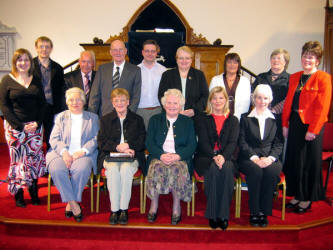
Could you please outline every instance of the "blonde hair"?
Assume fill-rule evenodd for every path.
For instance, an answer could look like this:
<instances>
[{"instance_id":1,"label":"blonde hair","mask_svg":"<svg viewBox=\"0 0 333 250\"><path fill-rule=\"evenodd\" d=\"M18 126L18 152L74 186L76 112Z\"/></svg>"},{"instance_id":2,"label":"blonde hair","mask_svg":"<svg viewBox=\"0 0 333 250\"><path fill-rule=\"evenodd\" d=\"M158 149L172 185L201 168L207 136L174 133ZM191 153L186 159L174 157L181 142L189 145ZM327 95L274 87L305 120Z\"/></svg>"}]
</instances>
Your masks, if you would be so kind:
<instances>
[{"instance_id":1,"label":"blonde hair","mask_svg":"<svg viewBox=\"0 0 333 250\"><path fill-rule=\"evenodd\" d=\"M193 59L194 54L192 50L191 51L190 47L186 46L182 46L178 48L176 52L176 58L177 58L179 53L181 52L179 51L183 51L189 54L190 54L191 58Z\"/></svg>"},{"instance_id":2,"label":"blonde hair","mask_svg":"<svg viewBox=\"0 0 333 250\"><path fill-rule=\"evenodd\" d=\"M227 93L225 89L226 88L224 88L220 86L217 86L210 90L210 92L209 95L205 112L209 115L212 114L213 109L212 106L211 101L216 93L222 93L224 97L226 100L225 104L223 108L223 113L224 115L228 113L229 111L229 98Z\"/></svg>"},{"instance_id":3,"label":"blonde hair","mask_svg":"<svg viewBox=\"0 0 333 250\"><path fill-rule=\"evenodd\" d=\"M269 103L271 103L273 99L272 91L271 87L267 84L259 84L255 89L252 95L252 103L255 104L255 99L259 93L263 94L269 98Z\"/></svg>"},{"instance_id":4,"label":"blonde hair","mask_svg":"<svg viewBox=\"0 0 333 250\"><path fill-rule=\"evenodd\" d=\"M68 89L65 94L66 100L66 104L68 104L68 102L71 96L72 95L76 93L78 93L79 94L81 99L83 103L83 106L86 102L86 99L85 94L83 90L77 87L73 87L69 89Z\"/></svg>"},{"instance_id":5,"label":"blonde hair","mask_svg":"<svg viewBox=\"0 0 333 250\"><path fill-rule=\"evenodd\" d=\"M185 103L185 99L180 90L176 89L168 89L168 90L164 92L164 96L161 98L161 102L163 106L165 106L166 100L168 96L174 96L178 98L179 100L179 102L181 106L181 108L183 108Z\"/></svg>"},{"instance_id":6,"label":"blonde hair","mask_svg":"<svg viewBox=\"0 0 333 250\"><path fill-rule=\"evenodd\" d=\"M127 90L123 88L115 88L117 89L113 89L111 93L111 102L113 99L114 98L118 96L125 96L129 101L130 97L130 96Z\"/></svg>"}]
</instances>

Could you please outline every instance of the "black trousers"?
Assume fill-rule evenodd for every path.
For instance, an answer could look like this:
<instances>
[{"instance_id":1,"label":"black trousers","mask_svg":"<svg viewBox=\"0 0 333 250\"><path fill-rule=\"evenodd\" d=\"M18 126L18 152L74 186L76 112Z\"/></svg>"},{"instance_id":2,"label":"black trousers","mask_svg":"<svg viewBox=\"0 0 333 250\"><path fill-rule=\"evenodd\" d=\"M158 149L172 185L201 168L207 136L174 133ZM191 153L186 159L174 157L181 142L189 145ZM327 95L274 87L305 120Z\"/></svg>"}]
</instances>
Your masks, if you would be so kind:
<instances>
[{"instance_id":1,"label":"black trousers","mask_svg":"<svg viewBox=\"0 0 333 250\"><path fill-rule=\"evenodd\" d=\"M44 131L44 141L46 142L47 146L47 151L50 147L49 140L50 139L50 135L54 125L54 117L55 115L53 106L49 104L47 104L47 108L45 113L43 121Z\"/></svg>"},{"instance_id":2,"label":"black trousers","mask_svg":"<svg viewBox=\"0 0 333 250\"><path fill-rule=\"evenodd\" d=\"M278 161L273 163L269 166L265 168L261 168L256 164L250 160L240 161L239 167L241 172L245 174L246 178L246 182L248 187L249 197L249 206L251 214L257 214L261 212L266 215L272 215L272 211L273 195L280 178L279 178L282 168L282 164Z\"/></svg>"},{"instance_id":3,"label":"black trousers","mask_svg":"<svg viewBox=\"0 0 333 250\"><path fill-rule=\"evenodd\" d=\"M235 173L234 164L230 161L226 161L223 166L220 170L213 160L208 170L206 171L204 176L205 194L207 198L207 205L205 215L206 218L215 220L218 218L225 219L229 219L230 207L234 186L234 171Z\"/></svg>"}]
</instances>

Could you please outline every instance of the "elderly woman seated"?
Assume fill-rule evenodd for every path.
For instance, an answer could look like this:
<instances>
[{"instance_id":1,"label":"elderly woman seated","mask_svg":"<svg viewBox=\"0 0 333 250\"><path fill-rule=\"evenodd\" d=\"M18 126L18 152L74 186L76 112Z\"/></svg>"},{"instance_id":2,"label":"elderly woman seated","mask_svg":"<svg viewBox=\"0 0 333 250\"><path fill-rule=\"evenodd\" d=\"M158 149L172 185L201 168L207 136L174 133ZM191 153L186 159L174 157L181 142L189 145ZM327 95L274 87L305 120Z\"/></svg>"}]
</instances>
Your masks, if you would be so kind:
<instances>
[{"instance_id":1,"label":"elderly woman seated","mask_svg":"<svg viewBox=\"0 0 333 250\"><path fill-rule=\"evenodd\" d=\"M146 184L147 194L151 200L151 204L148 216L148 221L152 222L156 221L159 195L172 192L173 200L173 206L171 220L171 224L176 225L181 221L181 213L180 200L187 202L191 200L191 187L190 176L193 172L192 157L196 148L196 138L192 119L179 113L183 110L185 100L180 91L176 89L169 89L164 94L161 101L165 111L152 117L150 120L147 133L146 145L149 152L148 163L148 172Z\"/></svg>"},{"instance_id":2,"label":"elderly woman seated","mask_svg":"<svg viewBox=\"0 0 333 250\"><path fill-rule=\"evenodd\" d=\"M142 117L132 112L128 109L130 96L127 90L122 88L116 88L111 93L111 100L114 110L110 113L102 117L100 123L101 127L98 136L98 143L100 151L99 162L99 170L104 166L107 179L107 183L111 204L111 212L109 220L109 224L128 224L128 208L131 196L131 192L133 176L137 170L139 165L144 167L145 161L144 151L145 147L144 143L146 131ZM127 154L127 159L123 158L121 162L119 158L110 158L111 152Z\"/></svg>"},{"instance_id":3,"label":"elderly woman seated","mask_svg":"<svg viewBox=\"0 0 333 250\"><path fill-rule=\"evenodd\" d=\"M81 202L83 189L88 180L92 168L96 169L97 151L97 135L99 127L98 117L97 115L83 110L85 102L85 94L80 88L74 87L66 91L66 103L69 109L57 115L53 129L50 138L50 143L51 147L46 156L46 161L48 169L56 186L60 192L62 201L67 203L65 211L65 215L68 219L73 216L78 223L83 219L82 209L79 202Z\"/></svg>"}]
</instances>

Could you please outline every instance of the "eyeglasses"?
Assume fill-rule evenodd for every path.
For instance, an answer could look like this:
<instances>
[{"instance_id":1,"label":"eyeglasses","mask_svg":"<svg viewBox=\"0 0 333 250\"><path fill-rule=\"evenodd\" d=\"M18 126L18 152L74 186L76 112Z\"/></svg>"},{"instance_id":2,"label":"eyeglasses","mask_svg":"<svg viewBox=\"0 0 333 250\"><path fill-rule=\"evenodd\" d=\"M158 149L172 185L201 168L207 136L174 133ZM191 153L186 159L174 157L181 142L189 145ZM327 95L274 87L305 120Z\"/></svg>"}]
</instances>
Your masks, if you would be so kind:
<instances>
[{"instance_id":1,"label":"eyeglasses","mask_svg":"<svg viewBox=\"0 0 333 250\"><path fill-rule=\"evenodd\" d=\"M144 50L145 53L153 53L151 54L158 52L155 50Z\"/></svg>"},{"instance_id":2,"label":"eyeglasses","mask_svg":"<svg viewBox=\"0 0 333 250\"><path fill-rule=\"evenodd\" d=\"M121 49L111 49L111 52L115 52L122 53L126 50L123 48L119 48Z\"/></svg>"}]
</instances>

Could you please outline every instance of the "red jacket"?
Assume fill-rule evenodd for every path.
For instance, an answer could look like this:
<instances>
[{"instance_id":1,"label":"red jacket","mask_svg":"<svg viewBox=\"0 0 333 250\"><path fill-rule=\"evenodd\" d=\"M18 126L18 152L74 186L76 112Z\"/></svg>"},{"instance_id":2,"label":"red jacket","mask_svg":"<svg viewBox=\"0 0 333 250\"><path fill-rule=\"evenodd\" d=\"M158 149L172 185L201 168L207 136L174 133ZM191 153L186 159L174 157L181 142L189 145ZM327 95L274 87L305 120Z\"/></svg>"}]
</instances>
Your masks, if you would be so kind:
<instances>
[{"instance_id":1,"label":"red jacket","mask_svg":"<svg viewBox=\"0 0 333 250\"><path fill-rule=\"evenodd\" d=\"M301 119L304 124L309 124L308 131L315 134L319 134L322 127L327 120L328 113L330 108L332 91L332 80L331 75L319 70L309 78L301 92L299 100L299 114ZM289 87L286 99L283 110L282 117L282 126L289 128L289 121L294 95L302 74L304 73L301 71L291 75L289 82Z\"/></svg>"}]
</instances>

